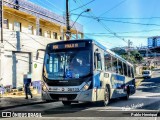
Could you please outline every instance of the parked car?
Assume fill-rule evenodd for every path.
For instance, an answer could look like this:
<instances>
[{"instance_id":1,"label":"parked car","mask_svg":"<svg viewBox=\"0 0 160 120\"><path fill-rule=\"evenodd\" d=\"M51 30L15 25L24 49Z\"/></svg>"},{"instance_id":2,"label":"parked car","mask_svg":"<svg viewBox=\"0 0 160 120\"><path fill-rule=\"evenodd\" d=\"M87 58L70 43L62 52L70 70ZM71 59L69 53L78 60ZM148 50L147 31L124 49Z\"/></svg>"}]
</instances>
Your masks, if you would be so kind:
<instances>
[{"instance_id":1,"label":"parked car","mask_svg":"<svg viewBox=\"0 0 160 120\"><path fill-rule=\"evenodd\" d=\"M142 73L143 78L151 78L152 74L151 70L143 70Z\"/></svg>"}]
</instances>

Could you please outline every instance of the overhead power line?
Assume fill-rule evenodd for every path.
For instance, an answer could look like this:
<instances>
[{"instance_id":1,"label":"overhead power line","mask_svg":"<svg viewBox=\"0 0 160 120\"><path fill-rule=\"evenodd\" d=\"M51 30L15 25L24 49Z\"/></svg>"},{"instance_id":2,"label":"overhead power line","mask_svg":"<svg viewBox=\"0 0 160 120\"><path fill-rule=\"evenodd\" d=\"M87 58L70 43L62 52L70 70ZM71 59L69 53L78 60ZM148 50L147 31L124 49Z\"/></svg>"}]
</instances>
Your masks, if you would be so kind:
<instances>
[{"instance_id":1,"label":"overhead power line","mask_svg":"<svg viewBox=\"0 0 160 120\"><path fill-rule=\"evenodd\" d=\"M48 0L44 0L46 1L51 5L57 9L62 12L66 12L64 10L58 7L54 4Z\"/></svg>"},{"instance_id":2,"label":"overhead power line","mask_svg":"<svg viewBox=\"0 0 160 120\"><path fill-rule=\"evenodd\" d=\"M160 31L160 29L150 29L152 30L148 30L134 31L127 31L121 32L117 32L115 33L122 34L135 33L140 33L147 32ZM83 33L85 34L94 35L98 35L101 34L99 35L108 34L112 34L110 33Z\"/></svg>"},{"instance_id":3,"label":"overhead power line","mask_svg":"<svg viewBox=\"0 0 160 120\"><path fill-rule=\"evenodd\" d=\"M119 19L123 19L132 20L139 19L137 20L142 19L147 19L145 20L150 19L160 19L160 17L159 16L151 17L112 17L114 18L110 17L94 17L85 15L81 15L81 17L91 18L94 19L99 19L97 18L102 19L117 19L115 20ZM76 13L71 13L71 15L75 15L77 16L80 14Z\"/></svg>"},{"instance_id":4,"label":"overhead power line","mask_svg":"<svg viewBox=\"0 0 160 120\"><path fill-rule=\"evenodd\" d=\"M149 24L143 23L131 22L125 21L115 20L113 20L117 18L112 19L114 18L112 18L98 17L88 16L82 15L82 17L85 17L93 19L105 21L112 22L122 23L129 24L134 24L148 26L160 26L159 24ZM74 15L78 15L76 14L71 14ZM124 18L120 18L118 19L122 19ZM158 18L158 17L154 17L157 18ZM130 19L129 17L128 19ZM149 17L148 19L150 19ZM126 19L127 19L127 18L126 17ZM160 17L159 17L159 18L160 18Z\"/></svg>"},{"instance_id":5,"label":"overhead power line","mask_svg":"<svg viewBox=\"0 0 160 120\"><path fill-rule=\"evenodd\" d=\"M100 15L98 16L100 17L106 14L107 13L108 13L119 6L123 3L127 1L128 0L124 0L120 2L111 8Z\"/></svg>"},{"instance_id":6,"label":"overhead power line","mask_svg":"<svg viewBox=\"0 0 160 120\"><path fill-rule=\"evenodd\" d=\"M91 0L91 1L87 3L82 5L77 8L70 10L70 12L74 11L83 7L95 1L96 0Z\"/></svg>"},{"instance_id":7,"label":"overhead power line","mask_svg":"<svg viewBox=\"0 0 160 120\"><path fill-rule=\"evenodd\" d=\"M130 24L144 25L147 26L160 26L159 24L147 24L143 23L129 22L125 21L113 20L99 19L100 20L111 22L123 23Z\"/></svg>"},{"instance_id":8,"label":"overhead power line","mask_svg":"<svg viewBox=\"0 0 160 120\"><path fill-rule=\"evenodd\" d=\"M117 36L122 39L123 38L147 38L151 36L121 36L123 35L119 36L121 35ZM94 34L91 36L98 36L103 37L114 38L116 36L112 35L103 35L105 34L101 35L94 35ZM124 40L124 42L128 42L126 41Z\"/></svg>"}]
</instances>

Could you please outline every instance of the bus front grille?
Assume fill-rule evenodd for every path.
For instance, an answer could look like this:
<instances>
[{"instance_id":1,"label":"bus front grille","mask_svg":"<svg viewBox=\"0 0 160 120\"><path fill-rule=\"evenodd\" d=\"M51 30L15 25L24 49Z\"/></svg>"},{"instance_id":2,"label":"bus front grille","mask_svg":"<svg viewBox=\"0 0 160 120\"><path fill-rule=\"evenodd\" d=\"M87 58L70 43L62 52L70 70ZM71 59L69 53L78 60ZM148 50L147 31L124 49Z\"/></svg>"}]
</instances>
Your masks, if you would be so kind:
<instances>
[{"instance_id":1,"label":"bus front grille","mask_svg":"<svg viewBox=\"0 0 160 120\"><path fill-rule=\"evenodd\" d=\"M67 100L74 100L77 96L77 94L50 94L51 98L54 100L59 100L61 98L67 98Z\"/></svg>"}]
</instances>

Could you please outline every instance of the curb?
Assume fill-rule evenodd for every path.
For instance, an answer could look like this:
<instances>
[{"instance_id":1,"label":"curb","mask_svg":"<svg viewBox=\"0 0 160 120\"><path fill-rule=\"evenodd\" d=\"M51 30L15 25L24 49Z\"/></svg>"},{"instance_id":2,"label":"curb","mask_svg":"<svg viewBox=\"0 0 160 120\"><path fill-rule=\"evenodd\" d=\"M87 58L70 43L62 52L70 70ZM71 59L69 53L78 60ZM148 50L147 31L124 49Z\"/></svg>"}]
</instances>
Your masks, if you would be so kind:
<instances>
[{"instance_id":1,"label":"curb","mask_svg":"<svg viewBox=\"0 0 160 120\"><path fill-rule=\"evenodd\" d=\"M25 95L9 95L3 94L1 98L9 98L7 97L14 98L25 98ZM33 94L34 97L41 97L41 94Z\"/></svg>"},{"instance_id":2,"label":"curb","mask_svg":"<svg viewBox=\"0 0 160 120\"><path fill-rule=\"evenodd\" d=\"M136 82L136 87L140 86L141 82L145 79L141 79Z\"/></svg>"},{"instance_id":3,"label":"curb","mask_svg":"<svg viewBox=\"0 0 160 120\"><path fill-rule=\"evenodd\" d=\"M39 104L48 103L50 102L44 101L40 101L38 102L26 103L18 105L9 106L1 107L0 110L3 110L12 108L21 107L25 105L34 105Z\"/></svg>"}]
</instances>

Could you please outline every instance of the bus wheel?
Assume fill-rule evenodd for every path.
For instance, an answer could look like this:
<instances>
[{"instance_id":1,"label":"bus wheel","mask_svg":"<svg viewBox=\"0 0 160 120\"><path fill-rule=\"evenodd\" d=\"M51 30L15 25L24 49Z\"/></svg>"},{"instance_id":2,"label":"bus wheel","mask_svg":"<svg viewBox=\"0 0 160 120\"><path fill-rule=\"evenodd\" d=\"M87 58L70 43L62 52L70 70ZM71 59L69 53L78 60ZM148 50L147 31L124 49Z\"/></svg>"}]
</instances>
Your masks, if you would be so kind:
<instances>
[{"instance_id":1,"label":"bus wheel","mask_svg":"<svg viewBox=\"0 0 160 120\"><path fill-rule=\"evenodd\" d=\"M126 100L130 99L129 98L129 88L127 91L127 95L123 98Z\"/></svg>"},{"instance_id":2,"label":"bus wheel","mask_svg":"<svg viewBox=\"0 0 160 120\"><path fill-rule=\"evenodd\" d=\"M71 101L62 101L63 105L71 105Z\"/></svg>"},{"instance_id":3,"label":"bus wheel","mask_svg":"<svg viewBox=\"0 0 160 120\"><path fill-rule=\"evenodd\" d=\"M110 100L110 95L109 88L107 86L105 91L104 98L104 105L107 106L109 104Z\"/></svg>"}]
</instances>

